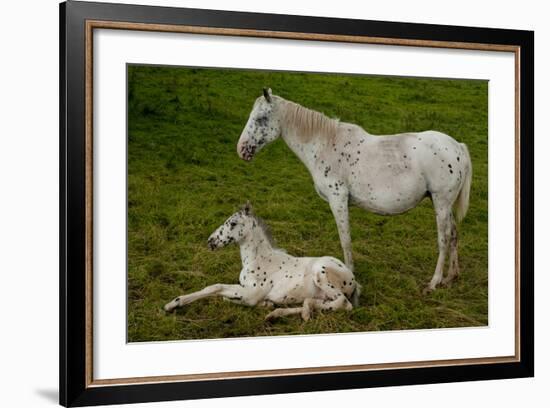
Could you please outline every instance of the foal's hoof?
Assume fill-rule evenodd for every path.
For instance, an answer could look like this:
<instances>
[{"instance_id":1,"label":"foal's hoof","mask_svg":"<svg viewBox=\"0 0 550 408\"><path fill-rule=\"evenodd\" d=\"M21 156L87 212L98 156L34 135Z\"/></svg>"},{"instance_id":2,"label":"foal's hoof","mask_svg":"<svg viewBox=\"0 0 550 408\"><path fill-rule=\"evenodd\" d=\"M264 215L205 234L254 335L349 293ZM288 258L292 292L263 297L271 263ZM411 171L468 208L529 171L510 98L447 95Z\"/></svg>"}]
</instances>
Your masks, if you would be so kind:
<instances>
[{"instance_id":1,"label":"foal's hoof","mask_svg":"<svg viewBox=\"0 0 550 408\"><path fill-rule=\"evenodd\" d=\"M279 315L274 311L271 312L265 316L264 320L269 322L274 320Z\"/></svg>"},{"instance_id":2,"label":"foal's hoof","mask_svg":"<svg viewBox=\"0 0 550 408\"><path fill-rule=\"evenodd\" d=\"M426 296L433 292L436 289L434 288L429 285L428 285L423 289L422 293L425 297Z\"/></svg>"},{"instance_id":3,"label":"foal's hoof","mask_svg":"<svg viewBox=\"0 0 550 408\"><path fill-rule=\"evenodd\" d=\"M179 298L177 298L172 301L166 304L163 308L166 312L171 312L176 309L179 305Z\"/></svg>"},{"instance_id":4,"label":"foal's hoof","mask_svg":"<svg viewBox=\"0 0 550 408\"><path fill-rule=\"evenodd\" d=\"M273 302L269 301L264 301L259 305L262 307L269 309L274 309L275 305Z\"/></svg>"}]
</instances>

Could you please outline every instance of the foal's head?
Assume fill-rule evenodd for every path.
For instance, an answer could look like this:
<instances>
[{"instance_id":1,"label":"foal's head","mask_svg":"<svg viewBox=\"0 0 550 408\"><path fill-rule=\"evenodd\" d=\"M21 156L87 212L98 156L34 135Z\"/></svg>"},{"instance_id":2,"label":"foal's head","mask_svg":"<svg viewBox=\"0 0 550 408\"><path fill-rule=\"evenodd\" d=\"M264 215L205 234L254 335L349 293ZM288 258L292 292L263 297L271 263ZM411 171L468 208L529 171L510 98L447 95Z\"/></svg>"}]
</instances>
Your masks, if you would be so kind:
<instances>
[{"instance_id":1,"label":"foal's head","mask_svg":"<svg viewBox=\"0 0 550 408\"><path fill-rule=\"evenodd\" d=\"M271 89L264 88L263 95L256 99L248 120L237 144L237 151L239 156L246 161L250 161L254 156L258 152L266 145L275 140L281 133L281 124L277 114L277 98L272 95Z\"/></svg>"},{"instance_id":2,"label":"foal's head","mask_svg":"<svg viewBox=\"0 0 550 408\"><path fill-rule=\"evenodd\" d=\"M248 201L239 212L237 212L232 215L218 228L212 233L208 239L208 245L210 249L214 249L223 247L233 242L240 243L250 232L256 224L251 205Z\"/></svg>"}]
</instances>

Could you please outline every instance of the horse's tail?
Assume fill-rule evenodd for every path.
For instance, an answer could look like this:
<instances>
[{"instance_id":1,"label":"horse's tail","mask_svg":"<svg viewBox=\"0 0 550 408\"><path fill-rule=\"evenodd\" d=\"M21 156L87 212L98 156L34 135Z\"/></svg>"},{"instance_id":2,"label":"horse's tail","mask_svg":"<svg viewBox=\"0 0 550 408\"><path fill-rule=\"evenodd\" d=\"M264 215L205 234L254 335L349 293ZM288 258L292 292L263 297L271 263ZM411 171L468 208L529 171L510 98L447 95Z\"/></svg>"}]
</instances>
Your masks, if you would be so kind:
<instances>
[{"instance_id":1,"label":"horse's tail","mask_svg":"<svg viewBox=\"0 0 550 408\"><path fill-rule=\"evenodd\" d=\"M351 295L351 299L350 299L353 306L354 307L358 307L359 305L359 300L362 288L362 287L356 280L356 285L354 290Z\"/></svg>"},{"instance_id":2,"label":"horse's tail","mask_svg":"<svg viewBox=\"0 0 550 408\"><path fill-rule=\"evenodd\" d=\"M463 184L460 191L457 199L455 203L455 208L456 212L457 222L460 222L465 216L467 212L469 205L469 200L471 184L472 176L472 165L470 155L466 144L461 144L466 156L466 164Z\"/></svg>"}]
</instances>

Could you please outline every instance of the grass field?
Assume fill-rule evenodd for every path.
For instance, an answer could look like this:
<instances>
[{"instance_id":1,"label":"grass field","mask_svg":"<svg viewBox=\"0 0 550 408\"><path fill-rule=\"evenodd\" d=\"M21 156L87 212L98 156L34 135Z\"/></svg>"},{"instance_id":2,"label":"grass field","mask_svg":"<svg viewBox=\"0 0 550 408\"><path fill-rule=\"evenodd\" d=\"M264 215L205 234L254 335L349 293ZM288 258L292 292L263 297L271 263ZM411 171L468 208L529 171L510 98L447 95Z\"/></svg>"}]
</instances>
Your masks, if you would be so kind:
<instances>
[{"instance_id":1,"label":"grass field","mask_svg":"<svg viewBox=\"0 0 550 408\"><path fill-rule=\"evenodd\" d=\"M128 338L129 342L186 339L478 326L488 325L488 267L487 82L406 78L136 66L128 66ZM205 239L248 198L253 203L256 213L270 225L278 246L297 256L331 255L343 259L336 226L327 203L318 197L306 168L280 139L265 148L248 164L237 157L236 144L255 99L265 85L271 87L274 93L331 116L360 125L374 135L433 129L447 133L469 146L474 169L469 213L459 227L461 277L450 289L439 289L427 296L420 294L433 273L437 257L435 215L429 200L404 215L389 217L378 216L353 207L350 216L356 279L364 286L359 307L350 312L317 313L305 324L297 315L265 323L266 309L246 307L212 298L196 302L172 314L166 314L161 307L174 297L214 283L237 283L240 266L239 247L232 246L213 252L208 250Z\"/></svg>"}]
</instances>

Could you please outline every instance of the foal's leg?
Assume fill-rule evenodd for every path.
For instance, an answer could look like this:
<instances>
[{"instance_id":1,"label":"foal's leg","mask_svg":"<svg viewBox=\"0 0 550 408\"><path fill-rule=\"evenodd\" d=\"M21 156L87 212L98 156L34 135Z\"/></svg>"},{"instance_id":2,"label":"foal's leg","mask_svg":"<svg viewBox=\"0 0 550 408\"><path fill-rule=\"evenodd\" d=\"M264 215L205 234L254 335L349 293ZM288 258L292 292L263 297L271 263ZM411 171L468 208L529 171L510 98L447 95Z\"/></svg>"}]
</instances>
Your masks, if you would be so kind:
<instances>
[{"instance_id":1,"label":"foal's leg","mask_svg":"<svg viewBox=\"0 0 550 408\"><path fill-rule=\"evenodd\" d=\"M302 314L302 318L304 315L304 307L302 306L303 307L283 308L277 308L268 314L265 318L265 320L271 320L276 319L276 318L285 316L298 314ZM303 319L307 321L309 318L309 312L307 312L307 318Z\"/></svg>"},{"instance_id":2,"label":"foal's leg","mask_svg":"<svg viewBox=\"0 0 550 408\"><path fill-rule=\"evenodd\" d=\"M329 200L329 204L337 225L339 236L344 254L345 265L353 272L354 268L352 256L351 239L350 235L348 201L348 192L342 189L339 194L330 196Z\"/></svg>"},{"instance_id":3,"label":"foal's leg","mask_svg":"<svg viewBox=\"0 0 550 408\"><path fill-rule=\"evenodd\" d=\"M275 308L275 304L272 301L268 300L263 300L259 305L259 306L264 307L269 309L273 309Z\"/></svg>"},{"instance_id":4,"label":"foal's leg","mask_svg":"<svg viewBox=\"0 0 550 408\"><path fill-rule=\"evenodd\" d=\"M342 293L333 300L325 300L310 298L304 300L302 307L286 308L277 308L268 314L265 319L268 320L272 320L279 317L291 315L300 314L304 321L308 321L310 319L312 310L337 310L339 309L352 310L352 305Z\"/></svg>"},{"instance_id":5,"label":"foal's leg","mask_svg":"<svg viewBox=\"0 0 550 408\"><path fill-rule=\"evenodd\" d=\"M310 319L312 310L335 310L340 309L351 310L353 307L342 291L338 288L330 281L328 276L331 268L337 269L336 265L334 267L321 263L317 263L313 265L313 282L322 292L323 299L308 298L304 300L302 307L286 308L278 308L274 310L266 316L266 320L271 320L283 316L299 314L305 322Z\"/></svg>"},{"instance_id":6,"label":"foal's leg","mask_svg":"<svg viewBox=\"0 0 550 408\"><path fill-rule=\"evenodd\" d=\"M348 301L346 297L342 294L342 295L333 300L309 299L305 300L307 301L308 311L315 310L326 310L330 311L342 309L349 311L353 308L352 304Z\"/></svg>"},{"instance_id":7,"label":"foal's leg","mask_svg":"<svg viewBox=\"0 0 550 408\"><path fill-rule=\"evenodd\" d=\"M329 278L329 271L337 269L336 267L329 266L320 264L313 267L315 268L313 276L314 282L317 287L323 291L326 296L326 299L312 299L313 303L310 302L310 306L314 306L315 309L330 310L343 308L350 311L353 307L340 288L336 287L334 282L331 282Z\"/></svg>"},{"instance_id":8,"label":"foal's leg","mask_svg":"<svg viewBox=\"0 0 550 408\"><path fill-rule=\"evenodd\" d=\"M459 268L458 259L458 234L456 224L453 216L451 214L451 232L449 248L449 266L448 270L447 275L442 282L442 286L447 286L451 284L453 280L454 280L458 277L460 272Z\"/></svg>"},{"instance_id":9,"label":"foal's leg","mask_svg":"<svg viewBox=\"0 0 550 408\"><path fill-rule=\"evenodd\" d=\"M451 219L452 215L451 208L451 204L444 198L434 194L432 197L436 216L438 235L438 240L439 256L434 274L430 282L422 293L427 294L434 290L442 281L443 269L450 240L451 234Z\"/></svg>"},{"instance_id":10,"label":"foal's leg","mask_svg":"<svg viewBox=\"0 0 550 408\"><path fill-rule=\"evenodd\" d=\"M315 298L310 298L305 300L302 308L301 315L305 321L309 320L312 310L334 310L341 309L350 310L354 307L352 305L340 288L336 287L334 283L329 280L329 273L332 268L337 270L337 268L319 263L313 266L314 271L313 275L314 283L324 294L323 298L319 299Z\"/></svg>"},{"instance_id":11,"label":"foal's leg","mask_svg":"<svg viewBox=\"0 0 550 408\"><path fill-rule=\"evenodd\" d=\"M256 290L238 285L214 284L196 292L186 295L179 296L164 306L165 311L171 311L176 308L186 305L200 299L212 296L220 296L239 303L251 306L256 305L261 299L261 293Z\"/></svg>"}]
</instances>

